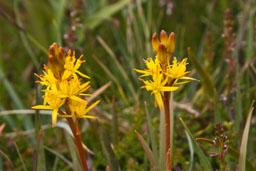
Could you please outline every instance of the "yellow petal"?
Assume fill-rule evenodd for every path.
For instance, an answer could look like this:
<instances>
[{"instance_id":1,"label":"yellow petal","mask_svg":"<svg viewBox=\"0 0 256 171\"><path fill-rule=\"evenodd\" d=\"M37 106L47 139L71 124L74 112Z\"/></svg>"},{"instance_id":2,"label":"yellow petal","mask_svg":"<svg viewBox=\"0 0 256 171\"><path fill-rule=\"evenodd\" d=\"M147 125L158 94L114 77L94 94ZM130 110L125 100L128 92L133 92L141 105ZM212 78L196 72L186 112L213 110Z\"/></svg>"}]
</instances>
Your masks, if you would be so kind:
<instances>
[{"instance_id":1,"label":"yellow petal","mask_svg":"<svg viewBox=\"0 0 256 171\"><path fill-rule=\"evenodd\" d=\"M77 73L81 76L85 78L90 79L90 77L84 74L79 71L76 71L76 73Z\"/></svg>"},{"instance_id":2,"label":"yellow petal","mask_svg":"<svg viewBox=\"0 0 256 171\"><path fill-rule=\"evenodd\" d=\"M97 117L88 115L84 115L80 117L83 118L88 118L93 119L97 119Z\"/></svg>"},{"instance_id":3,"label":"yellow petal","mask_svg":"<svg viewBox=\"0 0 256 171\"><path fill-rule=\"evenodd\" d=\"M73 95L74 96L70 96L69 98L76 101L84 103L85 101L82 99L78 97Z\"/></svg>"},{"instance_id":4,"label":"yellow petal","mask_svg":"<svg viewBox=\"0 0 256 171\"><path fill-rule=\"evenodd\" d=\"M45 105L36 105L38 106L33 106L32 109L40 109L53 110L53 108L49 106Z\"/></svg>"},{"instance_id":5,"label":"yellow petal","mask_svg":"<svg viewBox=\"0 0 256 171\"><path fill-rule=\"evenodd\" d=\"M52 127L55 127L57 119L58 109L54 109L52 113Z\"/></svg>"},{"instance_id":6,"label":"yellow petal","mask_svg":"<svg viewBox=\"0 0 256 171\"><path fill-rule=\"evenodd\" d=\"M87 113L93 108L101 101L99 100L97 101L90 106L91 107L86 108L85 112L83 113L86 114Z\"/></svg>"},{"instance_id":7,"label":"yellow petal","mask_svg":"<svg viewBox=\"0 0 256 171\"><path fill-rule=\"evenodd\" d=\"M69 96L67 95L59 95L59 98L67 98Z\"/></svg>"},{"instance_id":8,"label":"yellow petal","mask_svg":"<svg viewBox=\"0 0 256 171\"><path fill-rule=\"evenodd\" d=\"M163 107L163 105L162 96L160 92L156 92L158 93L155 93L155 99L160 109L161 111Z\"/></svg>"},{"instance_id":9,"label":"yellow petal","mask_svg":"<svg viewBox=\"0 0 256 171\"><path fill-rule=\"evenodd\" d=\"M62 75L62 80L65 80L71 76L72 72L68 70L65 70L63 76Z\"/></svg>"},{"instance_id":10,"label":"yellow petal","mask_svg":"<svg viewBox=\"0 0 256 171\"><path fill-rule=\"evenodd\" d=\"M180 87L161 87L160 91L175 91Z\"/></svg>"},{"instance_id":11,"label":"yellow petal","mask_svg":"<svg viewBox=\"0 0 256 171\"><path fill-rule=\"evenodd\" d=\"M71 117L77 117L74 115L69 115L65 114L67 115L58 115L58 117L70 118Z\"/></svg>"},{"instance_id":12,"label":"yellow petal","mask_svg":"<svg viewBox=\"0 0 256 171\"><path fill-rule=\"evenodd\" d=\"M199 82L201 81L191 77L184 77L186 76L179 78L181 79L190 80L195 81L199 81Z\"/></svg>"},{"instance_id":13,"label":"yellow petal","mask_svg":"<svg viewBox=\"0 0 256 171\"><path fill-rule=\"evenodd\" d=\"M189 81L186 81L174 83L174 85L180 85L188 83L192 81L193 80Z\"/></svg>"},{"instance_id":14,"label":"yellow petal","mask_svg":"<svg viewBox=\"0 0 256 171\"><path fill-rule=\"evenodd\" d=\"M78 95L85 96L92 96L92 94L85 94L82 93Z\"/></svg>"}]
</instances>

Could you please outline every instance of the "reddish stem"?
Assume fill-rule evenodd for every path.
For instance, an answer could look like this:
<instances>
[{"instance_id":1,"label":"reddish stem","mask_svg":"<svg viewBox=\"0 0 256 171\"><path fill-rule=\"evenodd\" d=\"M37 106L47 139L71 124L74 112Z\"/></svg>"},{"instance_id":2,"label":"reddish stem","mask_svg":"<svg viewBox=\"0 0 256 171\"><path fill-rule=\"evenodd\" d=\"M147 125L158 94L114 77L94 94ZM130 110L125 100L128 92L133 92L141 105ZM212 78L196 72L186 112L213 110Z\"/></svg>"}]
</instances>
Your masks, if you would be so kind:
<instances>
[{"instance_id":1,"label":"reddish stem","mask_svg":"<svg viewBox=\"0 0 256 171\"><path fill-rule=\"evenodd\" d=\"M171 165L172 165L170 157L171 152L170 145L170 103L169 105L170 99L170 93L168 92L164 92L164 97L163 95L164 101L163 99L164 103L165 120L165 151L166 165L166 169L167 171L171 171Z\"/></svg>"},{"instance_id":2,"label":"reddish stem","mask_svg":"<svg viewBox=\"0 0 256 171\"><path fill-rule=\"evenodd\" d=\"M73 120L73 118L68 118L68 117L66 118L68 122L74 136L75 142L79 155L80 159L83 169L83 171L88 171L88 168L86 160L86 156L83 149L82 144L81 136L80 123L80 119L78 119L78 127L77 125L78 131L76 128L75 124ZM71 113L71 112L68 106L66 104L65 109L67 113Z\"/></svg>"}]
</instances>

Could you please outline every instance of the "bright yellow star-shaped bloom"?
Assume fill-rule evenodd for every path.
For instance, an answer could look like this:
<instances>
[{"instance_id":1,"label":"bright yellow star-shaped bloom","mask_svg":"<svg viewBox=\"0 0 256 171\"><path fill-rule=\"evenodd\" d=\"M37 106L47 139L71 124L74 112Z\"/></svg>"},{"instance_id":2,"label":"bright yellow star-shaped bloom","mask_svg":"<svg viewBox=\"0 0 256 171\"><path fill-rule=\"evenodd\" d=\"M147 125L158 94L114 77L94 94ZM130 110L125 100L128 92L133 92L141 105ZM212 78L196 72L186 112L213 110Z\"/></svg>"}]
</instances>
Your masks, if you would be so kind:
<instances>
[{"instance_id":1,"label":"bright yellow star-shaped bloom","mask_svg":"<svg viewBox=\"0 0 256 171\"><path fill-rule=\"evenodd\" d=\"M83 77L89 79L90 79L90 77L84 74L79 71L78 72L78 68L82 65L81 64L85 62L85 60L81 60L81 59L83 56L82 54L77 60L75 57L75 53L74 51L72 57L71 54L71 50L70 52L69 50L68 55L65 59L64 69L65 69L64 73L62 77L62 80L66 80L67 79L72 75L73 77L77 77L76 73L77 74L78 74Z\"/></svg>"}]
</instances>

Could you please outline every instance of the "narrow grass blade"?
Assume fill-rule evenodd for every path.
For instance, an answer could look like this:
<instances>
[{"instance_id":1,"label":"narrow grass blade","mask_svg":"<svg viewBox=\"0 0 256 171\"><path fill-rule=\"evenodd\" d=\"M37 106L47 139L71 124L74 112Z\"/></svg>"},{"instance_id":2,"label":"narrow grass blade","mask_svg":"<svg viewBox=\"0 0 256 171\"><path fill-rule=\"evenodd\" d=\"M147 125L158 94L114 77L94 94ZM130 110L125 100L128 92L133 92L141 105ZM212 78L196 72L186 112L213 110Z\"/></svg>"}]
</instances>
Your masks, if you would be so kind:
<instances>
[{"instance_id":1,"label":"narrow grass blade","mask_svg":"<svg viewBox=\"0 0 256 171\"><path fill-rule=\"evenodd\" d=\"M128 88L129 88L135 100L136 98L137 100L137 95L135 90L125 70L118 60L116 56L109 46L106 43L100 36L97 36L96 38L98 41L108 53L114 62L117 66L121 74L127 83L128 84Z\"/></svg>"},{"instance_id":2,"label":"narrow grass blade","mask_svg":"<svg viewBox=\"0 0 256 171\"><path fill-rule=\"evenodd\" d=\"M110 166L111 170L119 171L120 169L120 167L118 161L112 148L110 142L109 138L103 129L100 125L98 121L97 125L98 123L100 137L101 141L101 144L103 149L103 153L105 157L106 161L106 163Z\"/></svg>"},{"instance_id":3,"label":"narrow grass blade","mask_svg":"<svg viewBox=\"0 0 256 171\"><path fill-rule=\"evenodd\" d=\"M54 161L53 168L52 170L55 171L57 171L57 167L60 159L57 157L56 157ZM73 168L73 170L74 170L74 169Z\"/></svg>"},{"instance_id":4,"label":"narrow grass blade","mask_svg":"<svg viewBox=\"0 0 256 171\"><path fill-rule=\"evenodd\" d=\"M18 147L15 141L14 144L14 145L18 154L20 160L22 164L24 170L27 171L27 169L25 165L24 161L21 155Z\"/></svg>"},{"instance_id":5,"label":"narrow grass blade","mask_svg":"<svg viewBox=\"0 0 256 171\"><path fill-rule=\"evenodd\" d=\"M142 146L145 153L150 163L152 170L156 170L156 165L154 157L152 152L148 145L140 134L135 130L135 132L141 145Z\"/></svg>"},{"instance_id":6,"label":"narrow grass blade","mask_svg":"<svg viewBox=\"0 0 256 171\"><path fill-rule=\"evenodd\" d=\"M14 166L12 162L8 156L9 155L7 155L1 150L0 149L0 154L5 158L13 169L14 169Z\"/></svg>"},{"instance_id":7,"label":"narrow grass blade","mask_svg":"<svg viewBox=\"0 0 256 171\"><path fill-rule=\"evenodd\" d=\"M23 104L21 99L20 98L12 85L6 77L2 69L0 67L0 80L4 81L3 82L3 84L12 100L13 101L16 108L21 109L25 108Z\"/></svg>"},{"instance_id":8,"label":"narrow grass blade","mask_svg":"<svg viewBox=\"0 0 256 171\"><path fill-rule=\"evenodd\" d=\"M7 91L10 97L14 103L15 107L18 109L23 109L25 108L23 103L22 102L21 98L20 98L12 85L9 81L5 76L4 73L0 67L0 80L3 80L3 84ZM26 129L30 129L34 126L31 125L33 125L31 119L27 117L25 117L24 120L25 123L24 126ZM12 119L8 118L6 119L10 120ZM23 115L22 119L24 117ZM15 123L14 121L13 123ZM11 125L13 125L12 123Z\"/></svg>"},{"instance_id":9,"label":"narrow grass blade","mask_svg":"<svg viewBox=\"0 0 256 171\"><path fill-rule=\"evenodd\" d=\"M82 170L82 169L80 162L80 158L79 160L77 149L73 139L70 135L70 134L65 131L64 132L65 136L69 151L73 162L74 168L75 171L79 171Z\"/></svg>"},{"instance_id":10,"label":"narrow grass blade","mask_svg":"<svg viewBox=\"0 0 256 171\"><path fill-rule=\"evenodd\" d=\"M61 159L72 169L74 169L72 162L67 159L66 157L59 153L54 150L52 150L52 149L45 146L44 145L44 149L45 149L56 156L56 157Z\"/></svg>"},{"instance_id":11,"label":"narrow grass blade","mask_svg":"<svg viewBox=\"0 0 256 171\"><path fill-rule=\"evenodd\" d=\"M5 126L5 124L4 122L1 126L0 124L0 135L1 135Z\"/></svg>"},{"instance_id":12,"label":"narrow grass blade","mask_svg":"<svg viewBox=\"0 0 256 171\"><path fill-rule=\"evenodd\" d=\"M125 94L120 84L117 79L105 65L99 60L97 56L94 56L95 61L97 62L104 71L116 85L119 92L122 98L126 103L126 104L130 104L129 103Z\"/></svg>"},{"instance_id":13,"label":"narrow grass blade","mask_svg":"<svg viewBox=\"0 0 256 171\"><path fill-rule=\"evenodd\" d=\"M202 80L202 84L204 88L204 89L208 95L212 98L214 98L216 93L216 90L213 82L210 76L207 71L206 71L198 60L192 52L191 53L190 47L187 49L189 58L197 71L200 77L201 82Z\"/></svg>"},{"instance_id":14,"label":"narrow grass blade","mask_svg":"<svg viewBox=\"0 0 256 171\"><path fill-rule=\"evenodd\" d=\"M163 111L161 112L160 113L160 134L159 149L159 169L160 171L165 170L165 165L166 167L165 160L165 154L166 156L165 151L165 127L164 123L165 123L164 111Z\"/></svg>"},{"instance_id":15,"label":"narrow grass blade","mask_svg":"<svg viewBox=\"0 0 256 171\"><path fill-rule=\"evenodd\" d=\"M182 119L181 117L180 120L185 129L187 133L191 139L193 144L194 149L198 156L202 167L203 167L205 171L211 171L213 170L211 166L209 161L201 149L198 145L195 139L190 131Z\"/></svg>"},{"instance_id":16,"label":"narrow grass blade","mask_svg":"<svg viewBox=\"0 0 256 171\"><path fill-rule=\"evenodd\" d=\"M189 144L190 154L190 164L189 171L193 171L194 169L194 149L192 141L188 133L187 132L186 130L185 133Z\"/></svg>"},{"instance_id":17,"label":"narrow grass blade","mask_svg":"<svg viewBox=\"0 0 256 171\"><path fill-rule=\"evenodd\" d=\"M63 25L61 25L63 18L65 10L65 8L67 0L59 0L57 4L56 5L55 9L56 9L55 15L56 21L56 34L59 45L62 46L62 41L61 30L61 26Z\"/></svg>"},{"instance_id":18,"label":"narrow grass blade","mask_svg":"<svg viewBox=\"0 0 256 171\"><path fill-rule=\"evenodd\" d=\"M158 150L156 142L155 134L154 133L154 129L151 123L151 118L147 108L147 104L148 103L144 102L146 114L147 116L147 123L149 131L149 132L151 143L152 148L154 156L154 160L156 161L156 166L158 165L157 162L158 164L157 158L158 160Z\"/></svg>"},{"instance_id":19,"label":"narrow grass blade","mask_svg":"<svg viewBox=\"0 0 256 171\"><path fill-rule=\"evenodd\" d=\"M28 53L31 59L36 67L37 68L39 68L39 64L38 60L37 60L35 55L29 43L23 30L19 30L19 31L21 38L22 41L24 46ZM15 15L17 22L18 25L21 26L22 26L22 25L19 12L18 9L18 1L20 0L15 0L14 3L14 9Z\"/></svg>"},{"instance_id":20,"label":"narrow grass blade","mask_svg":"<svg viewBox=\"0 0 256 171\"><path fill-rule=\"evenodd\" d=\"M92 29L92 30L99 25L105 20L110 18L113 15L122 9L128 4L129 4L131 0L122 0L110 5L106 6L99 11L93 15L87 18L84 23L85 27Z\"/></svg>"},{"instance_id":21,"label":"narrow grass blade","mask_svg":"<svg viewBox=\"0 0 256 171\"><path fill-rule=\"evenodd\" d=\"M45 171L46 169L44 154L42 141L41 138L42 134L42 130L40 130L38 134L38 136L36 140L36 143L34 148L33 157L33 170L36 171Z\"/></svg>"},{"instance_id":22,"label":"narrow grass blade","mask_svg":"<svg viewBox=\"0 0 256 171\"><path fill-rule=\"evenodd\" d=\"M87 100L88 104L90 102L95 98L105 91L112 83L113 82L109 82L107 83L95 91Z\"/></svg>"},{"instance_id":23,"label":"narrow grass blade","mask_svg":"<svg viewBox=\"0 0 256 171\"><path fill-rule=\"evenodd\" d=\"M117 109L116 99L114 95L112 98L112 117L113 115L112 120L112 135L114 143L116 144L118 143L119 135L119 129Z\"/></svg>"},{"instance_id":24,"label":"narrow grass blade","mask_svg":"<svg viewBox=\"0 0 256 171\"><path fill-rule=\"evenodd\" d=\"M247 149L247 145L249 133L251 119L252 113L254 109L252 106L248 116L244 130L241 143L240 150L239 162L238 164L237 171L245 171L246 169L246 159ZM253 103L254 105L254 102Z\"/></svg>"}]
</instances>

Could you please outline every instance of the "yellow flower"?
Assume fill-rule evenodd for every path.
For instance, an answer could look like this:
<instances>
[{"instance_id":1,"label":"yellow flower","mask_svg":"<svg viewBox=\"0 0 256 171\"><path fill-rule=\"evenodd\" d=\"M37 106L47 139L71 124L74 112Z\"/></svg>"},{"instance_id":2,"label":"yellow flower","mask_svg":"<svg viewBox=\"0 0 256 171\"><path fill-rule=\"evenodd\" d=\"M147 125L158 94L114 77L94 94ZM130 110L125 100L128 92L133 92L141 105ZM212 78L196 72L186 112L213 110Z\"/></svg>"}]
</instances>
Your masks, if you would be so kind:
<instances>
[{"instance_id":1,"label":"yellow flower","mask_svg":"<svg viewBox=\"0 0 256 171\"><path fill-rule=\"evenodd\" d=\"M31 107L34 109L40 109L53 110L52 115L52 126L54 127L56 124L58 111L60 107L64 104L65 100L59 97L58 92L53 90L45 90L44 101L44 105L39 105ZM48 105L45 104L47 103Z\"/></svg>"},{"instance_id":2,"label":"yellow flower","mask_svg":"<svg viewBox=\"0 0 256 171\"><path fill-rule=\"evenodd\" d=\"M70 49L66 57L63 49L58 46L57 43L55 43L49 47L49 62L50 68L44 65L43 75L34 74L41 80L35 82L46 86L46 89L42 91L45 92L43 105L32 106L33 109L46 109L53 110L52 115L52 125L54 126L56 125L57 117L61 117L92 118L96 117L86 115L89 111L99 103L99 100L88 107L86 100L80 96L90 96L90 94L84 94L90 87L90 81L81 84L81 80L79 76L90 79L90 77L78 71L79 67L86 61L80 59L83 57L81 55L78 60L75 57L75 51L71 57L71 50ZM62 115L58 115L58 112L63 105L71 110L71 113L63 114L64 112L60 111Z\"/></svg>"},{"instance_id":3,"label":"yellow flower","mask_svg":"<svg viewBox=\"0 0 256 171\"><path fill-rule=\"evenodd\" d=\"M68 103L70 109L72 114L70 115L71 114L63 115L59 115L59 117L69 117L84 118L88 118L95 119L98 117L91 116L86 114L90 111L90 110L94 108L100 101L100 100L97 101L88 107L87 106L87 102L85 101L81 102L83 101L78 101L71 99Z\"/></svg>"},{"instance_id":4,"label":"yellow flower","mask_svg":"<svg viewBox=\"0 0 256 171\"><path fill-rule=\"evenodd\" d=\"M147 91L151 91L155 96L155 106L159 106L161 111L163 107L163 101L162 97L164 92L176 91L179 87L174 87L174 85L184 84L196 79L191 78L185 76L190 73L186 69L187 62L187 58L183 59L179 64L176 58L174 58L173 62L170 66L170 60L171 56L174 51L175 47L175 34L172 32L168 37L165 31L162 29L160 36L160 42L156 34L153 34L152 39L152 45L155 52L156 56L155 60L151 59L151 58L146 61L145 62L147 69L143 70L134 69L137 73L144 74L139 77L151 76L153 80L146 80L140 79L145 85L141 87L146 89ZM178 82L179 79L187 80L188 81Z\"/></svg>"},{"instance_id":5,"label":"yellow flower","mask_svg":"<svg viewBox=\"0 0 256 171\"><path fill-rule=\"evenodd\" d=\"M171 86L174 85L180 84L184 84L196 79L190 77L186 77L189 73L187 70L186 72L187 58L184 58L179 64L177 61L176 56L173 61L173 64L168 66L168 67L165 73L164 73L168 78L168 82L167 84ZM178 80L181 79L187 80L189 81L179 82L178 84Z\"/></svg>"},{"instance_id":6,"label":"yellow flower","mask_svg":"<svg viewBox=\"0 0 256 171\"><path fill-rule=\"evenodd\" d=\"M85 78L91 79L90 78L90 77L84 74L79 71L78 70L81 65L81 64L85 62L85 60L81 60L81 59L83 56L82 54L77 60L75 57L75 53L74 51L72 57L71 54L71 50L69 50L68 55L65 59L65 63L64 67L65 69L64 73L62 77L62 80L66 80L67 79L72 75L73 77L77 77L76 73Z\"/></svg>"},{"instance_id":7,"label":"yellow flower","mask_svg":"<svg viewBox=\"0 0 256 171\"><path fill-rule=\"evenodd\" d=\"M139 77L151 76L155 74L157 72L159 71L157 70L161 70L159 63L159 60L157 59L155 59L155 62L152 58L148 58L150 59L144 61L148 69L144 70L133 69L135 70L133 71L135 71L142 74L144 74Z\"/></svg>"},{"instance_id":8,"label":"yellow flower","mask_svg":"<svg viewBox=\"0 0 256 171\"><path fill-rule=\"evenodd\" d=\"M45 64L44 67L45 71L43 71L44 75L39 75L35 73L33 74L36 76L39 78L40 78L41 81L36 81L36 83L39 83L48 87L46 88L48 89L52 87L56 84L57 80L54 76L51 70L49 69L48 68Z\"/></svg>"},{"instance_id":9,"label":"yellow flower","mask_svg":"<svg viewBox=\"0 0 256 171\"><path fill-rule=\"evenodd\" d=\"M80 94L83 92L87 91L90 87L90 81L87 82L81 85L80 86L80 82L77 77L73 78L68 81L69 80L62 80L59 84L59 90L61 95L59 96L62 98L69 98L78 101L83 101L82 99L77 96L80 95L88 95L86 94Z\"/></svg>"},{"instance_id":10,"label":"yellow flower","mask_svg":"<svg viewBox=\"0 0 256 171\"><path fill-rule=\"evenodd\" d=\"M161 111L163 107L163 102L161 92L170 91L175 91L179 88L177 87L166 86L166 84L168 80L168 78L163 79L163 74L162 74L158 72L157 73L153 75L153 81L146 81L142 79L139 79L144 82L145 86L142 86L142 88L146 88L147 91L152 91L152 93L150 93L155 95L155 104L156 108L158 105Z\"/></svg>"}]
</instances>

